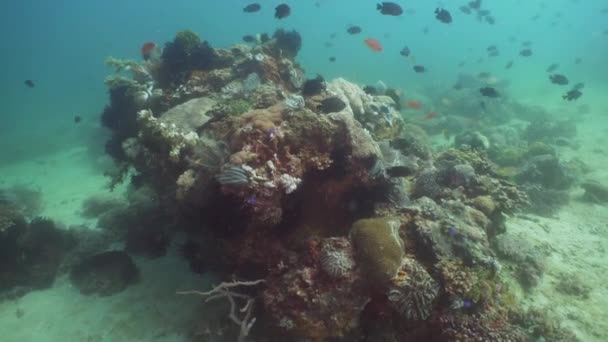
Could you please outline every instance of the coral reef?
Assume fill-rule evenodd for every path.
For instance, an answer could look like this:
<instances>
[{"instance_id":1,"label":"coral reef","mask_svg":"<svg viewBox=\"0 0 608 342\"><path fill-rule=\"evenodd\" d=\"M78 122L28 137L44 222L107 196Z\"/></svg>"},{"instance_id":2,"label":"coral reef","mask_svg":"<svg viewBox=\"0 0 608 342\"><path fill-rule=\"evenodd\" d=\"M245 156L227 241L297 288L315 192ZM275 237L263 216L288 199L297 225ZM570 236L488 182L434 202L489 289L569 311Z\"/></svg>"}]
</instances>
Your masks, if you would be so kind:
<instances>
[{"instance_id":1,"label":"coral reef","mask_svg":"<svg viewBox=\"0 0 608 342\"><path fill-rule=\"evenodd\" d=\"M237 338L326 341L373 340L383 338L400 341L415 340L526 340L532 333L518 318L524 315L502 277L513 273L528 287L534 286L542 276L545 255L519 245L519 254L511 250L505 223L506 216L530 205L526 185L561 191L572 185L571 167L556 160L555 148L537 137L533 126L527 132L535 140L525 141L523 131L508 126L489 129L470 124L480 104L463 95L456 101L472 111L453 118L459 125L454 147L434 151L424 128L405 122L400 112L400 93L382 84L372 90L340 78L326 81L321 77L309 80L294 59L301 46L301 37L294 31L278 30L273 37L251 46L238 45L228 49L213 49L190 31L180 33L166 45L160 60L145 64L155 92L163 95L160 100L137 102L132 91L143 83L136 75L112 89L104 121L113 134L108 150L122 166L135 172L138 186L147 190L154 203L141 207L131 200L126 208L111 209L101 215L99 224L126 240L131 252L162 251L177 226L188 236L179 250L194 272L216 271L224 282L210 291L188 291L188 293L227 300L226 314ZM515 114L506 112L512 105L507 101L485 106L500 113L489 119L502 123ZM441 118L431 131L444 129L449 120ZM499 158L507 148L513 148L509 157ZM131 71L142 67L127 63ZM479 91L474 85L464 93Z\"/></svg>"}]
</instances>

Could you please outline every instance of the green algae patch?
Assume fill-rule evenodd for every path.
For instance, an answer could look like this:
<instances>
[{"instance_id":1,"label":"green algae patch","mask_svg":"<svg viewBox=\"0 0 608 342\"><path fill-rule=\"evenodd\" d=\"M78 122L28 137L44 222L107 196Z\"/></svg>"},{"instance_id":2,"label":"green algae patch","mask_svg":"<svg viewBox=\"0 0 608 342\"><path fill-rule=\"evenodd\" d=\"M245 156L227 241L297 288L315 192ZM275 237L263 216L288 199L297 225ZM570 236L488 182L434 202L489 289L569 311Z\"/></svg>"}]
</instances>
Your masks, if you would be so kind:
<instances>
[{"instance_id":1,"label":"green algae patch","mask_svg":"<svg viewBox=\"0 0 608 342\"><path fill-rule=\"evenodd\" d=\"M390 217L383 218L361 219L354 223L351 230L351 239L355 248L356 253L356 257L364 273L370 275L370 282L373 284L386 284L395 276L404 256L404 247L403 242L399 236L399 228L400 224L397 219Z\"/></svg>"}]
</instances>

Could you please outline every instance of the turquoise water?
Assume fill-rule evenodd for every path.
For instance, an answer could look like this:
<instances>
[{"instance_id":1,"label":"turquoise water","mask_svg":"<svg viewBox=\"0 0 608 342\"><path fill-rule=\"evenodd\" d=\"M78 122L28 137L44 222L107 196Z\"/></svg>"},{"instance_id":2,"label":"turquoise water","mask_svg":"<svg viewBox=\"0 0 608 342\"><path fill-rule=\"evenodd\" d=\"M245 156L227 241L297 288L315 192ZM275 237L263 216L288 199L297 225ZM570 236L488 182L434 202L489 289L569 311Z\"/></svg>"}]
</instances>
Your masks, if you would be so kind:
<instances>
[{"instance_id":1,"label":"turquoise water","mask_svg":"<svg viewBox=\"0 0 608 342\"><path fill-rule=\"evenodd\" d=\"M459 2L445 3L455 21L447 26L433 19L436 3L407 2L403 6L416 12L398 17L380 16L375 9L373 1L320 0L292 3L293 14L280 22L271 16L274 3L262 2L262 12L247 15L241 11L246 1L176 1L170 4L165 1L128 2L108 0L91 3L70 0L45 2L31 0L11 4L2 14L1 36L6 48L1 58L4 71L0 84L3 100L2 146L9 146L1 160L14 160L61 149L65 145L81 143L87 134L95 130L96 118L105 103L103 80L108 71L102 63L106 56L139 57L139 48L144 41L166 42L179 30L187 28L194 30L216 47L226 47L240 41L241 35L272 31L278 27L295 28L302 34L304 41L299 60L310 75L321 73L328 79L341 75L362 83L371 83L381 80L388 84L409 89L453 81L459 71L473 72L491 71L513 83L512 91L522 98L533 97L539 88L548 88L544 70L550 64L559 63L563 72L576 75L575 79L602 86L608 76L604 61L607 53L605 16L600 11L607 5L602 1L488 1L485 5L496 19L494 26L478 22L473 15L465 15L458 10ZM399 52L404 45L409 46L417 61L430 69L427 74L414 74ZM71 121L74 115L82 115L90 124L86 135L76 131ZM378 39L384 46L384 53L370 52L361 41L368 37ZM518 56L521 41L530 40L535 54L526 60ZM488 58L484 48L495 44L501 53L500 57ZM350 24L362 26L363 33L350 37L345 30ZM37 85L34 90L23 86L24 79L33 79ZM514 60L514 67L506 72L502 67L510 60ZM329 63L328 56L336 56L337 63ZM576 66L574 62L579 56L584 62ZM456 67L461 61L467 61L462 69ZM426 36L422 31L426 26L430 30ZM539 13L538 21L529 19ZM480 56L484 59L482 63L475 63ZM338 33L335 39L330 38L331 33ZM511 36L516 38L516 42L508 42ZM324 47L329 40L333 47Z\"/></svg>"},{"instance_id":2,"label":"turquoise water","mask_svg":"<svg viewBox=\"0 0 608 342\"><path fill-rule=\"evenodd\" d=\"M0 89L0 190L21 184L39 190L43 204L39 213L67 226L95 226L96 220L81 217L82 203L92 195L108 193L104 173L113 164L104 152L104 144L110 133L100 125L100 115L109 100L104 80L112 72L103 62L108 56L141 60L140 47L149 40L163 47L178 31L190 29L216 48L227 48L240 42L243 35L274 32L277 28L296 29L303 38L302 48L296 59L311 78L320 73L326 80L342 77L361 85L376 84L379 80L403 93L402 100L423 100L425 112L441 107L440 101L451 101L450 94L459 74L490 73L496 82L507 81L508 99L547 110L553 118L568 118L577 123L577 149L558 148L561 158L582 160L590 170L589 176L604 183L608 180L605 136L608 129L608 67L608 2L600 0L557 0L553 1L483 0L482 8L490 10L497 23L490 25L458 10L467 1L398 1L406 12L397 17L381 16L375 8L376 0L288 0L293 14L280 21L272 16L278 1L260 1L262 11L250 14L241 11L250 1L173 0L123 1L25 0L4 4L0 17L1 66ZM173 300L175 289L206 287L210 276L190 275L173 247L169 255L176 258L158 261L137 259L149 279L161 284L118 295L109 302L95 299L81 304L64 278L51 289L25 296L21 302L0 303L0 330L13 329L15 341L60 341L65 335L69 341L82 341L94 335L99 341L154 340L164 341L183 340L178 327L185 327L198 312L197 301ZM556 217L536 219L545 231L518 217L508 222L511 230L555 247L546 277L579 270L593 291L591 299L578 301L570 297L555 297L549 279L522 302L557 307L564 324L585 341L608 340L605 324L594 324L594 316L607 321L608 294L604 288L607 233L608 214L605 205L574 201ZM581 98L570 103L561 98L569 88L550 84L546 67L555 63L560 65L555 72L569 76L570 84L585 82ZM59 312L45 314L44 303L52 303L70 312L69 319L78 320L76 312L84 312L82 325L95 321L96 314L107 318L88 335L64 322ZM33 321L55 315L35 336L26 334L29 324L13 314L23 307ZM148 325L159 324L173 314L168 335L153 338L140 333ZM452 13L453 22L447 25L435 20L433 11L441 4ZM137 296L145 297L136 310L154 312L126 326L128 319L138 314L129 307ZM171 311L159 313L147 307L156 295ZM371 51L363 41L369 37L380 41L383 52ZM525 58L519 54L524 41L530 41L533 55ZM154 271L171 268L175 283ZM363 33L351 36L345 31L351 25L361 26ZM448 144L441 135L432 135L434 147ZM488 58L487 47L495 44L500 55ZM573 198L581 198L584 189L575 186L571 191ZM413 64L424 65L428 72L414 73ZM120 333L102 333L105 324L114 327ZM411 59L399 54L406 44L411 51ZM119 318L110 318L115 310L125 313ZM24 80L33 80L35 87L26 87ZM112 196L123 197L121 186ZM82 116L82 122L74 123L74 116ZM504 68L512 60L513 68Z\"/></svg>"}]
</instances>

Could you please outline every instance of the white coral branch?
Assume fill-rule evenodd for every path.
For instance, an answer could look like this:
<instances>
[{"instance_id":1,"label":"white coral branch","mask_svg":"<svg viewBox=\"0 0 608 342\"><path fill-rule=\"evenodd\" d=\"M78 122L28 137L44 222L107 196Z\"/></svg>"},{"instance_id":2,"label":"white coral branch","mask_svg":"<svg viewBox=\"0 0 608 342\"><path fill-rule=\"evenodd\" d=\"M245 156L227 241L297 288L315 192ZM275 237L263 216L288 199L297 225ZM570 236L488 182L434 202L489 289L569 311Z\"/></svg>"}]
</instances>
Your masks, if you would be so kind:
<instances>
[{"instance_id":1,"label":"white coral branch","mask_svg":"<svg viewBox=\"0 0 608 342\"><path fill-rule=\"evenodd\" d=\"M205 297L204 303L219 298L227 298L230 304L230 311L228 316L233 322L239 326L239 336L238 341L243 342L248 335L256 320L252 315L255 298L241 293L235 292L233 288L244 286L255 286L266 281L262 279L252 281L239 281L223 282L206 292L193 290L189 291L178 291L177 294L184 295L196 295ZM245 305L238 309L239 312L244 314L241 319L237 313L237 305L235 299L242 299L245 301Z\"/></svg>"}]
</instances>

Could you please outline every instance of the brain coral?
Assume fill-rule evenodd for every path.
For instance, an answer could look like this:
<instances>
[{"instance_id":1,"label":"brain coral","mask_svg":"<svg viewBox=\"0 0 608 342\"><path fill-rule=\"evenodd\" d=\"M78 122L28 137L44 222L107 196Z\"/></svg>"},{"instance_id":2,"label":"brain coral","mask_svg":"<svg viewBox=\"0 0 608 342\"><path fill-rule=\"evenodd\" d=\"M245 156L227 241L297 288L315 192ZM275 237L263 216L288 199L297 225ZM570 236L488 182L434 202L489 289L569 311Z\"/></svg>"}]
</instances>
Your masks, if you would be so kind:
<instances>
[{"instance_id":1,"label":"brain coral","mask_svg":"<svg viewBox=\"0 0 608 342\"><path fill-rule=\"evenodd\" d=\"M388 283L395 275L399 267L404 256L404 246L399 234L399 230L400 224L398 220L390 217L381 217L383 218L362 219L355 222L352 227L351 232L351 239L355 248L357 260L360 264L364 273L370 275L370 280L382 284Z\"/></svg>"}]
</instances>

